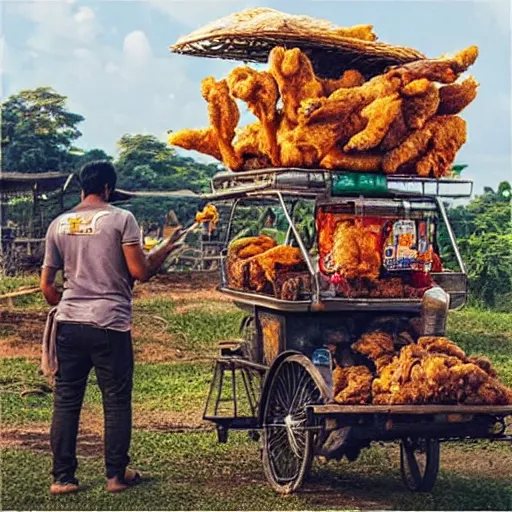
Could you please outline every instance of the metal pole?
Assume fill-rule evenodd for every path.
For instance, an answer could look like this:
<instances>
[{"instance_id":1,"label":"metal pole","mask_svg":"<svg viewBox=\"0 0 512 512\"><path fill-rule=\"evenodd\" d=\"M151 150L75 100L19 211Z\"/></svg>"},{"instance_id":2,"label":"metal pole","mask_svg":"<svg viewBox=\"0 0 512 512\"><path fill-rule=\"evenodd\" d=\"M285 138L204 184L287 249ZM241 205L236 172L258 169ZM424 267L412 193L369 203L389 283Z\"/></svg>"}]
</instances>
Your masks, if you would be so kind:
<instances>
[{"instance_id":1,"label":"metal pole","mask_svg":"<svg viewBox=\"0 0 512 512\"><path fill-rule=\"evenodd\" d=\"M284 212L284 214L291 228L306 262L309 271L315 282L316 293L315 300L319 302L320 294L320 287L317 275L313 266L309 253L306 248L298 231L287 209L286 204L282 195L280 192L276 192Z\"/></svg>"},{"instance_id":2,"label":"metal pole","mask_svg":"<svg viewBox=\"0 0 512 512\"><path fill-rule=\"evenodd\" d=\"M459 266L462 273L466 275L466 269L459 251L455 236L452 229L443 203L439 197L436 197L435 199L441 214L442 218L447 230L451 244L453 249Z\"/></svg>"}]
</instances>

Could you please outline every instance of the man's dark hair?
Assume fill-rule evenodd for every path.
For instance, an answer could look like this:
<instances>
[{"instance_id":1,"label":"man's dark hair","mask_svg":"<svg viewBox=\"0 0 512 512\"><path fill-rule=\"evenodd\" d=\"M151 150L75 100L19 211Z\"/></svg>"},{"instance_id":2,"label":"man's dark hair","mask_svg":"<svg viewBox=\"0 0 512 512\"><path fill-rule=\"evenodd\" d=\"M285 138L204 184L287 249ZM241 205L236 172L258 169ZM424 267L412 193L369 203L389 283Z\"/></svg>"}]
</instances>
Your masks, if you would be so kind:
<instances>
[{"instance_id":1,"label":"man's dark hair","mask_svg":"<svg viewBox=\"0 0 512 512\"><path fill-rule=\"evenodd\" d=\"M79 176L80 186L84 193L85 198L86 197L91 194L102 195L107 184L112 192L115 188L117 179L117 175L114 166L108 161L94 161L86 164L81 168Z\"/></svg>"}]
</instances>

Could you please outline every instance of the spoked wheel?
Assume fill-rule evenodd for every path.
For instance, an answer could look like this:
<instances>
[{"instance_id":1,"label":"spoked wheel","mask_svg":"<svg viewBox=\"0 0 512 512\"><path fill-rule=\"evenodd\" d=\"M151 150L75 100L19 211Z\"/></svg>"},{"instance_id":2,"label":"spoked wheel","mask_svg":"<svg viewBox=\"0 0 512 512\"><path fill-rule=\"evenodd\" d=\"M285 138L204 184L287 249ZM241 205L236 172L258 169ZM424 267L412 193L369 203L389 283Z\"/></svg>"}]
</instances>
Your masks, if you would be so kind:
<instances>
[{"instance_id":1,"label":"spoked wheel","mask_svg":"<svg viewBox=\"0 0 512 512\"><path fill-rule=\"evenodd\" d=\"M408 489L415 492L427 492L431 490L436 480L439 471L440 455L440 445L438 441L434 439L416 439L406 438L401 441L400 448L400 463L402 479Z\"/></svg>"},{"instance_id":2,"label":"spoked wheel","mask_svg":"<svg viewBox=\"0 0 512 512\"><path fill-rule=\"evenodd\" d=\"M323 403L322 378L313 374L318 371L304 355L290 355L281 361L272 373L262 400L262 420L263 436L262 459L265 475L274 490L282 494L290 494L301 486L310 469L314 454L315 429L306 427L306 405Z\"/></svg>"}]
</instances>

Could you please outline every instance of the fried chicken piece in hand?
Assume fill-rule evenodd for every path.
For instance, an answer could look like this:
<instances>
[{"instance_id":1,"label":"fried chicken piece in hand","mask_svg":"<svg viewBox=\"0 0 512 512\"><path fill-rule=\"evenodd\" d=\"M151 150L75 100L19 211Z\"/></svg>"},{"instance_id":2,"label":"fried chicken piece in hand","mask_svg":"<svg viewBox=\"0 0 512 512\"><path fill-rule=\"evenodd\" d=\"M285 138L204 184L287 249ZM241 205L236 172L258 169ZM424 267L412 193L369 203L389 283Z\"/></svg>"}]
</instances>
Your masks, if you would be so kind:
<instances>
[{"instance_id":1,"label":"fried chicken piece in hand","mask_svg":"<svg viewBox=\"0 0 512 512\"><path fill-rule=\"evenodd\" d=\"M440 103L437 112L440 115L452 115L457 114L461 111L474 100L477 94L477 89L479 85L473 77L469 77L462 82L444 86L439 89L440 99Z\"/></svg>"},{"instance_id":2,"label":"fried chicken piece in hand","mask_svg":"<svg viewBox=\"0 0 512 512\"><path fill-rule=\"evenodd\" d=\"M393 338L392 336L381 331L374 331L363 334L351 347L354 351L367 357L372 361L377 361L380 357L391 355L394 353Z\"/></svg>"},{"instance_id":3,"label":"fried chicken piece in hand","mask_svg":"<svg viewBox=\"0 0 512 512\"><path fill-rule=\"evenodd\" d=\"M365 366L338 367L333 370L334 399L337 403L351 405L365 404L370 402L373 376L369 369Z\"/></svg>"},{"instance_id":4,"label":"fried chicken piece in hand","mask_svg":"<svg viewBox=\"0 0 512 512\"><path fill-rule=\"evenodd\" d=\"M235 101L230 94L226 80L222 80L217 83L213 77L206 77L201 84L201 91L203 98L207 101L210 124L214 132L217 139L219 150L222 156L222 160L227 167L233 170L238 170L243 166L243 161L236 153L232 145L232 142L235 136L235 130L240 118L240 114Z\"/></svg>"},{"instance_id":5,"label":"fried chicken piece in hand","mask_svg":"<svg viewBox=\"0 0 512 512\"><path fill-rule=\"evenodd\" d=\"M277 83L283 104L283 108L284 114L290 123L296 124L298 121L297 113L302 101L309 98L320 98L323 94L323 88L321 83L315 74L311 63L307 56L298 48L288 50L282 47L274 47L270 53L269 58L269 71Z\"/></svg>"},{"instance_id":6,"label":"fried chicken piece in hand","mask_svg":"<svg viewBox=\"0 0 512 512\"><path fill-rule=\"evenodd\" d=\"M173 132L168 135L168 141L170 145L174 145L189 150L194 150L211 156L222 162L222 156L219 149L217 138L212 128L207 128L205 129L184 129L177 132Z\"/></svg>"},{"instance_id":7,"label":"fried chicken piece in hand","mask_svg":"<svg viewBox=\"0 0 512 512\"><path fill-rule=\"evenodd\" d=\"M323 89L323 93L325 96L329 96L338 89L343 88L349 88L361 86L365 81L364 76L358 71L354 69L350 69L345 71L339 79L320 79Z\"/></svg>"},{"instance_id":8,"label":"fried chicken piece in hand","mask_svg":"<svg viewBox=\"0 0 512 512\"><path fill-rule=\"evenodd\" d=\"M344 151L365 151L374 148L380 144L393 122L399 114L402 107L402 101L397 94L387 96L378 98L364 108L361 113L363 117L368 121L365 129L354 135L344 147Z\"/></svg>"},{"instance_id":9,"label":"fried chicken piece in hand","mask_svg":"<svg viewBox=\"0 0 512 512\"><path fill-rule=\"evenodd\" d=\"M277 113L276 106L279 96L277 84L271 74L267 72L259 72L247 67L238 67L231 72L227 79L228 86L231 93L234 97L245 101L248 105L249 109L259 120L261 124L260 148L264 154L269 157L272 165L279 166L279 153L277 143Z\"/></svg>"},{"instance_id":10,"label":"fried chicken piece in hand","mask_svg":"<svg viewBox=\"0 0 512 512\"><path fill-rule=\"evenodd\" d=\"M327 169L341 169L359 172L379 172L382 166L383 154L347 154L337 147L333 147L323 158L320 163L320 167Z\"/></svg>"},{"instance_id":11,"label":"fried chicken piece in hand","mask_svg":"<svg viewBox=\"0 0 512 512\"><path fill-rule=\"evenodd\" d=\"M466 141L466 122L461 118L457 116L437 116L430 120L432 133L431 143L427 152L418 162L416 166L416 171L419 176L433 176L438 179L451 173L451 166L455 158L457 152Z\"/></svg>"}]
</instances>

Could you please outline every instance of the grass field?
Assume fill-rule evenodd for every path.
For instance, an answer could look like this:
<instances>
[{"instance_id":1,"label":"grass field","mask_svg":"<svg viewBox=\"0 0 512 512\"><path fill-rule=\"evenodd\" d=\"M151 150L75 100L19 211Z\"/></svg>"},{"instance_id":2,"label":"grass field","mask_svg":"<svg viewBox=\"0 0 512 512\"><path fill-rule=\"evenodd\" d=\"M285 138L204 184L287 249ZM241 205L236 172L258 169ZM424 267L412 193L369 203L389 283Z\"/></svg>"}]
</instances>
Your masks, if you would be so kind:
<instances>
[{"instance_id":1,"label":"grass field","mask_svg":"<svg viewBox=\"0 0 512 512\"><path fill-rule=\"evenodd\" d=\"M79 445L79 479L84 490L73 496L53 498L48 495L51 461L48 435L52 398L38 372L39 341L44 323L44 310L39 298L19 299L15 311L0 310L0 350L2 357L0 372L2 419L0 445L2 449L2 509L75 510L144 510L148 509L221 510L395 509L402 510L512 510L512 450L509 444L480 443L443 445L440 475L432 493L412 494L403 487L399 475L398 447L392 444L375 446L365 451L356 462L315 463L311 477L302 491L290 497L279 497L266 485L260 463L258 445L242 433L230 434L229 444L219 445L210 425L202 422L202 408L208 388L217 341L236 334L242 314L213 290L186 288L183 282L178 289L158 282L138 291L135 306L134 344L137 362L134 393L134 432L132 446L133 465L143 471L147 481L137 488L116 496L110 495L104 490L102 451L102 412L99 392L92 374L84 407ZM512 315L468 310L452 314L449 323L450 336L469 353L484 353L491 358L505 383L512 386Z\"/></svg>"}]
</instances>

